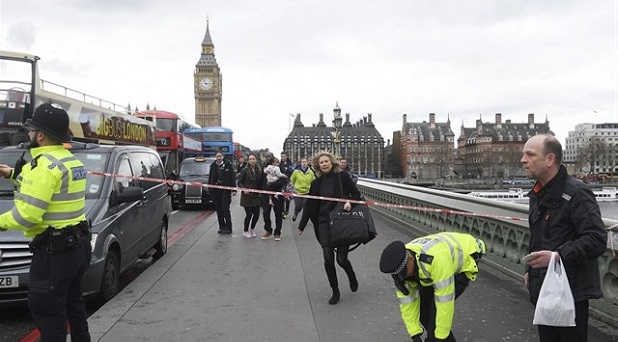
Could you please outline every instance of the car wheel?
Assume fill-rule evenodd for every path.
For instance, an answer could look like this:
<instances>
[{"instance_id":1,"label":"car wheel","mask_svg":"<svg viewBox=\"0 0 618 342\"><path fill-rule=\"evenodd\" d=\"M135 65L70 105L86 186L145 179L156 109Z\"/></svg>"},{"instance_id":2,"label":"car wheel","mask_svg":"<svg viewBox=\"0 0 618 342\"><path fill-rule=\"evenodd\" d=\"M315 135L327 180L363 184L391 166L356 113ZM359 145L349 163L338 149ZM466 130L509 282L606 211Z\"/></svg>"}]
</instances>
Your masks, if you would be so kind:
<instances>
[{"instance_id":1,"label":"car wheel","mask_svg":"<svg viewBox=\"0 0 618 342\"><path fill-rule=\"evenodd\" d=\"M177 203L172 202L172 209L174 210L178 210L179 208L179 204Z\"/></svg>"},{"instance_id":2,"label":"car wheel","mask_svg":"<svg viewBox=\"0 0 618 342\"><path fill-rule=\"evenodd\" d=\"M107 254L105 261L104 269L99 293L98 298L99 303L101 304L105 303L115 296L118 292L119 286L119 273L120 268L118 260L118 257L114 251L110 250Z\"/></svg>"},{"instance_id":3,"label":"car wheel","mask_svg":"<svg viewBox=\"0 0 618 342\"><path fill-rule=\"evenodd\" d=\"M155 260L160 258L167 253L168 246L167 241L168 235L167 237L168 226L166 221L162 220L160 235L159 240L155 246L156 251L153 256Z\"/></svg>"}]
</instances>

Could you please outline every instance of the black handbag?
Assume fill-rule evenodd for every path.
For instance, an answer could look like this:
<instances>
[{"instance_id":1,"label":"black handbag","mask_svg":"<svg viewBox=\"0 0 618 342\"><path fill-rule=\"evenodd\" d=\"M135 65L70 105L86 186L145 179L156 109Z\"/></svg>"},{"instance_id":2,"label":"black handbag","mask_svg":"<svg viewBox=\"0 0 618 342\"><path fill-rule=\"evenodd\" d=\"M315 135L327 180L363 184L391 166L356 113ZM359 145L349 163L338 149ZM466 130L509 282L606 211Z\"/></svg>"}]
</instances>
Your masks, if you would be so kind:
<instances>
[{"instance_id":1,"label":"black handbag","mask_svg":"<svg viewBox=\"0 0 618 342\"><path fill-rule=\"evenodd\" d=\"M354 250L361 244L365 244L374 239L377 234L372 216L370 210L366 204L353 204L350 212L343 209L344 203L339 202L330 212L329 229L329 238L330 246L335 247L356 245L349 250ZM341 181L340 186L342 189Z\"/></svg>"}]
</instances>

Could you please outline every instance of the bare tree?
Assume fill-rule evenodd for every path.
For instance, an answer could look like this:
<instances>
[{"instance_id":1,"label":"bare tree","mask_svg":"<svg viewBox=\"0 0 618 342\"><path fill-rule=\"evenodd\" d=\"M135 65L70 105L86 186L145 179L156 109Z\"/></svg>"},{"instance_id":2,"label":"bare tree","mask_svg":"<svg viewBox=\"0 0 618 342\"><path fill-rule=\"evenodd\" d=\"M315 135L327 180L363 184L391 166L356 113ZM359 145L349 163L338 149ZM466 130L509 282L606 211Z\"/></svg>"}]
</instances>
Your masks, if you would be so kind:
<instances>
[{"instance_id":1,"label":"bare tree","mask_svg":"<svg viewBox=\"0 0 618 342\"><path fill-rule=\"evenodd\" d=\"M595 165L600 165L604 162L613 160L612 152L606 142L597 139L589 141L587 144L578 147L575 160L576 166L579 170L588 170L588 174L595 174Z\"/></svg>"}]
</instances>

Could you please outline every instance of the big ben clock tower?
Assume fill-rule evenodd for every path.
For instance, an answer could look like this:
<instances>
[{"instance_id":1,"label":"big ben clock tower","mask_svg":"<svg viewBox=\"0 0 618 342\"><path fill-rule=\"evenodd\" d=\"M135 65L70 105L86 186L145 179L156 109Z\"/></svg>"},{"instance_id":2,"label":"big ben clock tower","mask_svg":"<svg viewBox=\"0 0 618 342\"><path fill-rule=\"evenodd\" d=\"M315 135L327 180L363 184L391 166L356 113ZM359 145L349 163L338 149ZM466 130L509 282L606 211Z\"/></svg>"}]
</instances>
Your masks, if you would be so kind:
<instances>
[{"instance_id":1,"label":"big ben clock tower","mask_svg":"<svg viewBox=\"0 0 618 342\"><path fill-rule=\"evenodd\" d=\"M197 124L203 127L210 126L221 126L222 77L219 67L215 59L214 48L209 30L209 24L207 20L207 27L205 36L201 45L201 55L196 67L194 74L195 113L195 119Z\"/></svg>"}]
</instances>

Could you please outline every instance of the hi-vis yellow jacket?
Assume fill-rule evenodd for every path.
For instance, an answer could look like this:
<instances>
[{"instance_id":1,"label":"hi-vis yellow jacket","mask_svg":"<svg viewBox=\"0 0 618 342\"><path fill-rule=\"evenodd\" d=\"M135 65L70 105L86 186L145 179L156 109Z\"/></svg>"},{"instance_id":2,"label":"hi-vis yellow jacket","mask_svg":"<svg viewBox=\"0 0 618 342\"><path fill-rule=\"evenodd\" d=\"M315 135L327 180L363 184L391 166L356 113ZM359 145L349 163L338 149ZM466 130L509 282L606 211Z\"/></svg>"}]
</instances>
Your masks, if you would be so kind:
<instances>
[{"instance_id":1,"label":"hi-vis yellow jacket","mask_svg":"<svg viewBox=\"0 0 618 342\"><path fill-rule=\"evenodd\" d=\"M481 247L474 236L462 233L439 233L418 238L405 245L407 249L415 253L418 276L421 286L433 286L436 311L436 318L434 336L439 339L447 338L451 330L454 313L455 297L455 283L454 276L463 272L470 280L474 281L478 272L478 266L471 254L483 252ZM418 289L419 283L415 281L406 281L406 285L411 292L406 296L397 289L397 296L400 300L400 308L402 317L408 332L412 336L423 333L423 329L420 322L420 297Z\"/></svg>"},{"instance_id":2,"label":"hi-vis yellow jacket","mask_svg":"<svg viewBox=\"0 0 618 342\"><path fill-rule=\"evenodd\" d=\"M26 237L34 237L45 230L50 225L60 228L76 224L85 219L84 209L85 205L86 171L83 163L61 145L36 147L30 150L33 159L31 163L24 165L21 173L16 180L17 189L15 193L14 206L11 210L0 215L0 228L22 230Z\"/></svg>"}]
</instances>

